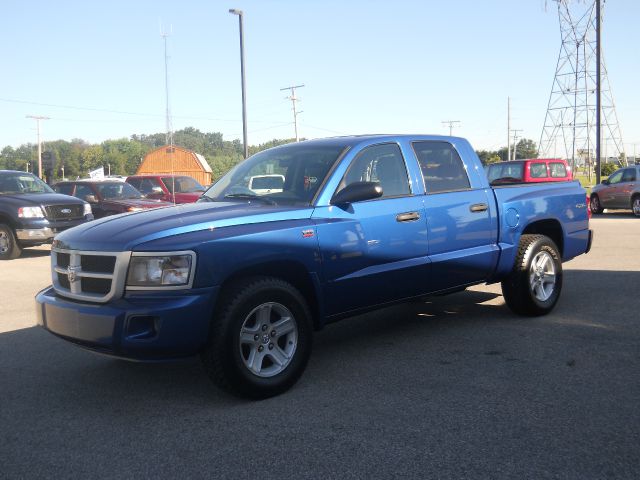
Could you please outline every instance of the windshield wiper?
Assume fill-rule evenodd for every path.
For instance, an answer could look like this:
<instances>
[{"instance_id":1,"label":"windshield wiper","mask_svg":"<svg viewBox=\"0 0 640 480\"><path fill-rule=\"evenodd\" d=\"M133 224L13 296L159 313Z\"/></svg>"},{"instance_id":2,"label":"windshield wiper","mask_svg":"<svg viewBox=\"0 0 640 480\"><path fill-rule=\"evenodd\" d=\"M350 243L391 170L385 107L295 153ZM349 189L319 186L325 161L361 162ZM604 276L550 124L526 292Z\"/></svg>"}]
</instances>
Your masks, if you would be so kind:
<instances>
[{"instance_id":1,"label":"windshield wiper","mask_svg":"<svg viewBox=\"0 0 640 480\"><path fill-rule=\"evenodd\" d=\"M223 198L234 198L254 200L258 200L264 203L272 205L276 205L276 202L266 197L253 194L243 193L235 193L233 194L226 194Z\"/></svg>"}]
</instances>

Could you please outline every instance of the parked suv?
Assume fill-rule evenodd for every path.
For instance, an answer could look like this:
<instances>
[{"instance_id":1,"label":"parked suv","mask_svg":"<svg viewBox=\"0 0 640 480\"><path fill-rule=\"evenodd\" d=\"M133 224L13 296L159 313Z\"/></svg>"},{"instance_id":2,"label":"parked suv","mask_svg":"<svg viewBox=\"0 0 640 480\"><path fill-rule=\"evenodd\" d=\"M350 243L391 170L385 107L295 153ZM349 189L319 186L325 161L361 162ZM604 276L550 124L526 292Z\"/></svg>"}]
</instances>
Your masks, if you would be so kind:
<instances>
[{"instance_id":1,"label":"parked suv","mask_svg":"<svg viewBox=\"0 0 640 480\"><path fill-rule=\"evenodd\" d=\"M172 203L148 199L132 186L126 182L115 180L80 180L76 181L65 181L57 183L54 188L57 192L77 197L90 203L96 218L98 218L121 213L139 211L154 208L173 206Z\"/></svg>"},{"instance_id":2,"label":"parked suv","mask_svg":"<svg viewBox=\"0 0 640 480\"><path fill-rule=\"evenodd\" d=\"M192 203L197 201L205 190L203 186L191 177L182 175L137 175L128 177L126 181L144 194L147 198L160 200L179 204L184 203Z\"/></svg>"},{"instance_id":3,"label":"parked suv","mask_svg":"<svg viewBox=\"0 0 640 480\"><path fill-rule=\"evenodd\" d=\"M490 184L523 183L550 182L573 180L572 174L569 166L565 160L559 159L525 159L521 160L502 162L492 164L485 167Z\"/></svg>"},{"instance_id":4,"label":"parked suv","mask_svg":"<svg viewBox=\"0 0 640 480\"><path fill-rule=\"evenodd\" d=\"M16 258L20 255L23 248L51 242L56 233L93 219L91 207L88 203L73 197L56 193L43 181L34 175L26 172L4 170L0 170L0 260L7 260Z\"/></svg>"},{"instance_id":5,"label":"parked suv","mask_svg":"<svg viewBox=\"0 0 640 480\"><path fill-rule=\"evenodd\" d=\"M590 206L592 213L597 214L602 213L604 209L632 209L633 213L636 217L640 217L640 173L640 166L630 166L617 170L606 179L599 184L593 187L590 198Z\"/></svg>"}]
</instances>

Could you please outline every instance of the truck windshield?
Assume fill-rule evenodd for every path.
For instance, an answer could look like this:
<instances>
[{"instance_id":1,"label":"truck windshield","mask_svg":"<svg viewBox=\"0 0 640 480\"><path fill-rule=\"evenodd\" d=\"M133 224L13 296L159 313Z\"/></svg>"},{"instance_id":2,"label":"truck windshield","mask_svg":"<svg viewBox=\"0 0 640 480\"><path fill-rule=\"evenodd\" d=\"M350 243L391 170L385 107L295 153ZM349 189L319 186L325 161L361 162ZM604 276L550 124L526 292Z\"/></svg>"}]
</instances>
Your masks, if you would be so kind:
<instances>
[{"instance_id":1,"label":"truck windshield","mask_svg":"<svg viewBox=\"0 0 640 480\"><path fill-rule=\"evenodd\" d=\"M170 192L173 193L172 189L175 184L175 193L197 193L202 192L206 189L193 178L186 176L182 176L178 177L162 177L162 181Z\"/></svg>"},{"instance_id":2,"label":"truck windshield","mask_svg":"<svg viewBox=\"0 0 640 480\"><path fill-rule=\"evenodd\" d=\"M30 194L51 193L55 193L46 183L37 177L29 173L23 173L17 172L15 173L6 173L0 174L0 194Z\"/></svg>"},{"instance_id":3,"label":"truck windshield","mask_svg":"<svg viewBox=\"0 0 640 480\"><path fill-rule=\"evenodd\" d=\"M97 184L96 186L102 198L107 199L123 200L124 199L143 199L144 197L141 193L128 183L122 182L114 182L112 183L105 183Z\"/></svg>"},{"instance_id":4,"label":"truck windshield","mask_svg":"<svg viewBox=\"0 0 640 480\"><path fill-rule=\"evenodd\" d=\"M322 145L290 144L261 152L240 163L215 183L204 195L201 201L228 201L233 199L245 201L258 197L265 204L292 204L309 205L334 164L345 149L345 145Z\"/></svg>"}]
</instances>

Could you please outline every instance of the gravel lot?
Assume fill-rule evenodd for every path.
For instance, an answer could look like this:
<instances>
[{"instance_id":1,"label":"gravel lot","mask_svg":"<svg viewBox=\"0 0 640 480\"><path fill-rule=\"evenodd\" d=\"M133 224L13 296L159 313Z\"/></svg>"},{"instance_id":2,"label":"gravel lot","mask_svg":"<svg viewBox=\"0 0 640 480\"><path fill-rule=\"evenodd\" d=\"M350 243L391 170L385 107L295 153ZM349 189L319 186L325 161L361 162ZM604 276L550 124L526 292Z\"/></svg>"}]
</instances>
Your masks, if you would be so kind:
<instances>
[{"instance_id":1,"label":"gravel lot","mask_svg":"<svg viewBox=\"0 0 640 480\"><path fill-rule=\"evenodd\" d=\"M299 384L283 396L260 402L241 401L213 388L196 359L170 364L135 364L102 357L74 347L35 327L33 295L50 282L48 248L31 249L20 259L0 263L0 478L121 478L146 477L217 478L561 478L565 479L640 478L640 221L627 213L603 214L591 222L596 234L593 251L566 264L563 295L552 315L529 320L512 315L504 305L498 286L484 286L450 296L391 308L334 324L318 334L309 367Z\"/></svg>"}]
</instances>

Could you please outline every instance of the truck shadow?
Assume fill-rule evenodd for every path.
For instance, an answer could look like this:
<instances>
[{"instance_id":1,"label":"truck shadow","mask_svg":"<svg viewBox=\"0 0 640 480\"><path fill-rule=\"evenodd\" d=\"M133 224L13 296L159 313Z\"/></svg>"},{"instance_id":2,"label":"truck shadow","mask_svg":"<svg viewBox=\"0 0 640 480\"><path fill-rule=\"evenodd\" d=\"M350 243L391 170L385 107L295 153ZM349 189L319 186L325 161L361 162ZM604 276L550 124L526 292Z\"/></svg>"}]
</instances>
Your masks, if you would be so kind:
<instances>
[{"instance_id":1,"label":"truck shadow","mask_svg":"<svg viewBox=\"0 0 640 480\"><path fill-rule=\"evenodd\" d=\"M547 340L555 335L571 334L583 339L615 335L624 338L634 327L638 302L630 303L640 282L640 272L567 270L565 274L563 294L555 310L546 317L524 318L512 314L500 299L500 294L484 291L468 291L384 309L329 325L317 335L309 367L298 386L286 395L293 400L325 395L326 388L342 388L346 380L367 390L380 372L371 366L372 359L381 359L382 371L388 375L390 367L398 374L413 372L418 364L427 376L430 364L435 369L450 362L452 355L473 367L478 355L492 355L513 349L513 340L524 335ZM77 410L103 414L107 411L128 416L165 408L221 408L244 403L217 390L208 379L197 358L171 363L152 364L132 363L99 356L82 350L57 339L38 327L33 327L0 334L0 379L5 399L2 407L10 410L23 402L38 409L39 402L30 399L46 399L48 414L65 416L70 404Z\"/></svg>"},{"instance_id":2,"label":"truck shadow","mask_svg":"<svg viewBox=\"0 0 640 480\"><path fill-rule=\"evenodd\" d=\"M20 259L29 258L37 258L42 257L49 256L51 252L49 246L46 247L43 246L35 248L25 248L22 252L21 256L14 260L19 261Z\"/></svg>"}]
</instances>

